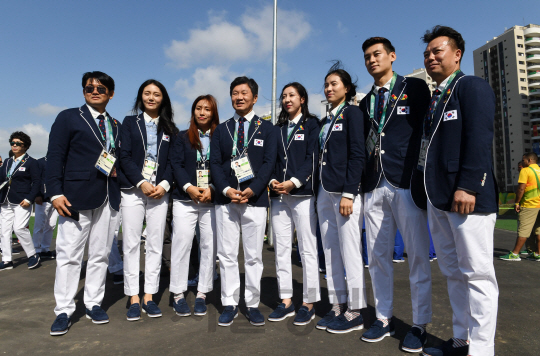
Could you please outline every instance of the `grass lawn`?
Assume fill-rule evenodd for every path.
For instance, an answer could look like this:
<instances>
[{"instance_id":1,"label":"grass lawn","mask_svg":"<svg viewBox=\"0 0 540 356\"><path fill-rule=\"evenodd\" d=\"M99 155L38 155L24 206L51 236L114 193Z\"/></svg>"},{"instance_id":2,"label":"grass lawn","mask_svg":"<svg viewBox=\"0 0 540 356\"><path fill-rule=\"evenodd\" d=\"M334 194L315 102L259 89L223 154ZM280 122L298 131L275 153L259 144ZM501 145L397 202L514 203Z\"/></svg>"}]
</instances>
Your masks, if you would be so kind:
<instances>
[{"instance_id":1,"label":"grass lawn","mask_svg":"<svg viewBox=\"0 0 540 356\"><path fill-rule=\"evenodd\" d=\"M495 228L511 231L517 232L517 220L511 219L498 219L495 224Z\"/></svg>"}]
</instances>

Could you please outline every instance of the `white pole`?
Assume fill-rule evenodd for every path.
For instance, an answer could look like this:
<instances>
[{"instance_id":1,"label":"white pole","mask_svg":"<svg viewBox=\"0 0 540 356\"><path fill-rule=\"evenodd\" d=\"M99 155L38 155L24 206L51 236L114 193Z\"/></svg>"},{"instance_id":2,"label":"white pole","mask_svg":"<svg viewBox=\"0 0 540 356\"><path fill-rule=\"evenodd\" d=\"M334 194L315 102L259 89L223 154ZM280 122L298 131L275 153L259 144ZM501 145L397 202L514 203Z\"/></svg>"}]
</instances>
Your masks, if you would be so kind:
<instances>
[{"instance_id":1,"label":"white pole","mask_svg":"<svg viewBox=\"0 0 540 356\"><path fill-rule=\"evenodd\" d=\"M275 125L277 121L276 114L276 95L277 59L277 0L274 0L273 23L273 47L272 70L272 90L271 113L271 119L273 124ZM269 246L273 246L273 236L271 218L271 214L269 214L268 239Z\"/></svg>"}]
</instances>

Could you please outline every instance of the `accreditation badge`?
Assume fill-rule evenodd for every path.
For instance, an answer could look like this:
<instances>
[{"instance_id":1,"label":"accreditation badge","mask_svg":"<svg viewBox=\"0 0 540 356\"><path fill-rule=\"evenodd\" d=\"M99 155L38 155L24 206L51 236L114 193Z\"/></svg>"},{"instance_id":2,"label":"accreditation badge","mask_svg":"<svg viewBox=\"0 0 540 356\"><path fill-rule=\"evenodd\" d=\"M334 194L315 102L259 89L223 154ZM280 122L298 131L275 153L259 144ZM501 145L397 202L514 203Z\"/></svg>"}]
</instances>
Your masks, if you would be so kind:
<instances>
[{"instance_id":1,"label":"accreditation badge","mask_svg":"<svg viewBox=\"0 0 540 356\"><path fill-rule=\"evenodd\" d=\"M425 138L423 140L422 138L421 144L419 157L418 164L418 170L423 171L425 166L427 153L427 149L429 145L429 140Z\"/></svg>"},{"instance_id":2,"label":"accreditation badge","mask_svg":"<svg viewBox=\"0 0 540 356\"><path fill-rule=\"evenodd\" d=\"M142 173L144 179L149 182L152 180L152 177L157 170L158 164L159 163L146 159L144 163Z\"/></svg>"},{"instance_id":3,"label":"accreditation badge","mask_svg":"<svg viewBox=\"0 0 540 356\"><path fill-rule=\"evenodd\" d=\"M210 181L210 170L198 169L196 170L197 180L197 187L201 188L206 189L209 187Z\"/></svg>"},{"instance_id":4,"label":"accreditation badge","mask_svg":"<svg viewBox=\"0 0 540 356\"><path fill-rule=\"evenodd\" d=\"M104 148L99 156L95 166L101 172L107 176L109 176L113 170L115 163L117 158L110 152L107 152Z\"/></svg>"},{"instance_id":5,"label":"accreditation badge","mask_svg":"<svg viewBox=\"0 0 540 356\"><path fill-rule=\"evenodd\" d=\"M378 136L374 129L372 127L366 140L366 148L368 156L369 157L370 157L374 150L374 149L376 146L378 138Z\"/></svg>"},{"instance_id":6,"label":"accreditation badge","mask_svg":"<svg viewBox=\"0 0 540 356\"><path fill-rule=\"evenodd\" d=\"M231 167L234 171L239 183L252 179L254 176L248 156L245 153L231 160Z\"/></svg>"}]
</instances>

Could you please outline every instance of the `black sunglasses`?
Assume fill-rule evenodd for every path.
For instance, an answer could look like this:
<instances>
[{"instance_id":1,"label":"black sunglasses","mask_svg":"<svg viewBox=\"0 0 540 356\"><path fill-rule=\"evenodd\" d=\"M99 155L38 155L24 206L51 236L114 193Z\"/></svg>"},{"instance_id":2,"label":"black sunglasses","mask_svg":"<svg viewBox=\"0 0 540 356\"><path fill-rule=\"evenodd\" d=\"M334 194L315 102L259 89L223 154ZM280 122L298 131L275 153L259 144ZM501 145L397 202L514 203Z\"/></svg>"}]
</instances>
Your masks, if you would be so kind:
<instances>
[{"instance_id":1,"label":"black sunglasses","mask_svg":"<svg viewBox=\"0 0 540 356\"><path fill-rule=\"evenodd\" d=\"M13 141L9 143L11 144L9 145L14 146L23 147L24 145L24 143L22 142L17 142Z\"/></svg>"},{"instance_id":2,"label":"black sunglasses","mask_svg":"<svg viewBox=\"0 0 540 356\"><path fill-rule=\"evenodd\" d=\"M95 88L97 88L98 93L101 94L106 94L107 92L107 88L103 86L93 87L95 86L89 85L87 87L86 85L84 89L85 93L89 94L93 93Z\"/></svg>"}]
</instances>

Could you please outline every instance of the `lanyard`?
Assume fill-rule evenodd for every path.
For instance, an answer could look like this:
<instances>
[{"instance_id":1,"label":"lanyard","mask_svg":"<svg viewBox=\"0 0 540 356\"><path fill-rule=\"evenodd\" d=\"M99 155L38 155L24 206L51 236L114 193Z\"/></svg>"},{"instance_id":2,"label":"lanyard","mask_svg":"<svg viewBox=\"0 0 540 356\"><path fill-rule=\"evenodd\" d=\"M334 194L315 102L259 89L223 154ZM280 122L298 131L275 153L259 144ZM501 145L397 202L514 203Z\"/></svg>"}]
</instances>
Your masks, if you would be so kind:
<instances>
[{"instance_id":1,"label":"lanyard","mask_svg":"<svg viewBox=\"0 0 540 356\"><path fill-rule=\"evenodd\" d=\"M387 100L386 101L384 109L381 117L379 123L378 129L378 133L380 134L382 130L385 123L387 110L388 106L388 101L390 100L390 96L391 94L397 78L397 74L394 72L393 76L391 80L389 91L389 99ZM372 119L373 121L374 116L375 98L375 94L372 92L370 103L370 119Z\"/></svg>"},{"instance_id":2,"label":"lanyard","mask_svg":"<svg viewBox=\"0 0 540 356\"><path fill-rule=\"evenodd\" d=\"M437 108L442 98L445 97L445 98L450 94L450 90L448 89L456 75L460 73L462 71L458 69L458 70L453 73L452 74L448 79L447 83L444 88L431 112L431 115L426 115L426 116L425 120L429 120L429 134L427 131L428 128L424 124L424 138L430 137L431 133L431 128L434 120L434 116ZM429 114L429 110L428 108L428 112Z\"/></svg>"},{"instance_id":3,"label":"lanyard","mask_svg":"<svg viewBox=\"0 0 540 356\"><path fill-rule=\"evenodd\" d=\"M327 115L326 120L324 126L323 124L319 135L319 140L321 148L322 150L323 145L322 138L324 134L325 130L326 124L330 124L332 120L329 120L329 118ZM343 102L343 103L339 105L337 110L335 118L338 118L339 116L342 112L345 107L346 101Z\"/></svg>"},{"instance_id":4,"label":"lanyard","mask_svg":"<svg viewBox=\"0 0 540 356\"><path fill-rule=\"evenodd\" d=\"M206 155L205 156L205 160L204 158L203 162L207 162L205 161L209 160L210 154L210 146L208 146ZM197 162L201 162L202 159L201 150L197 150Z\"/></svg>"},{"instance_id":5,"label":"lanyard","mask_svg":"<svg viewBox=\"0 0 540 356\"><path fill-rule=\"evenodd\" d=\"M10 169L7 173L7 179L10 179L11 177L18 169L16 171L15 168L18 163L17 164L14 158L13 161L12 166ZM25 162L25 158L26 154L25 153L21 159L20 163L21 165Z\"/></svg>"},{"instance_id":6,"label":"lanyard","mask_svg":"<svg viewBox=\"0 0 540 356\"><path fill-rule=\"evenodd\" d=\"M107 124L109 129L109 134L110 144L113 150L114 148L115 150L114 138L113 133L112 126L108 117L106 117ZM100 129L99 131L103 140L106 141L106 139Z\"/></svg>"},{"instance_id":7,"label":"lanyard","mask_svg":"<svg viewBox=\"0 0 540 356\"><path fill-rule=\"evenodd\" d=\"M233 141L233 145L232 156L235 157L237 152L237 143L238 139L237 136L238 130L235 130ZM249 144L249 143L254 136L258 128L259 124L259 120L256 125L254 133L250 139L248 141L244 140L244 149L241 154L243 154ZM245 137L247 137L246 131L247 132L249 132L250 123L251 122L246 119L247 124L248 123L247 128L245 125L244 127ZM239 121L237 125L240 125Z\"/></svg>"}]
</instances>

